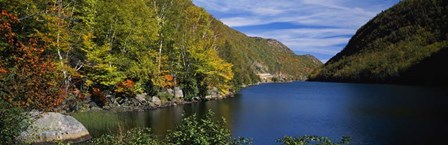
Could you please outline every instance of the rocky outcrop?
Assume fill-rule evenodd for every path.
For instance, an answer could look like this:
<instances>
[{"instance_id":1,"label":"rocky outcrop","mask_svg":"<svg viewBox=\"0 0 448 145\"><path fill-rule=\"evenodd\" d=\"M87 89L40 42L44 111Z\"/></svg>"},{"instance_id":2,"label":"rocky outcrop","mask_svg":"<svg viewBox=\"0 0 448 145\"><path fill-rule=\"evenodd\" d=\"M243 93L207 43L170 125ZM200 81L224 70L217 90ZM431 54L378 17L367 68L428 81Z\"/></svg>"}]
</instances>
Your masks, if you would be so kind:
<instances>
[{"instance_id":1,"label":"rocky outcrop","mask_svg":"<svg viewBox=\"0 0 448 145\"><path fill-rule=\"evenodd\" d=\"M158 97L154 96L153 98L152 96L151 102L155 104L157 106L163 105L162 104L162 103L160 99Z\"/></svg>"},{"instance_id":2,"label":"rocky outcrop","mask_svg":"<svg viewBox=\"0 0 448 145\"><path fill-rule=\"evenodd\" d=\"M54 142L59 141L70 143L76 143L85 141L91 139L91 137L87 129L78 121L73 117L54 112L42 113L32 112L32 123L26 130L22 132L18 138L19 141L28 144L41 144L50 143Z\"/></svg>"},{"instance_id":3,"label":"rocky outcrop","mask_svg":"<svg viewBox=\"0 0 448 145\"><path fill-rule=\"evenodd\" d=\"M173 89L167 89L167 93L168 93L176 98L183 98L183 90L178 87L175 87L173 91Z\"/></svg>"},{"instance_id":4,"label":"rocky outcrop","mask_svg":"<svg viewBox=\"0 0 448 145\"><path fill-rule=\"evenodd\" d=\"M225 97L225 96L220 95L219 89L215 87L211 88L210 90L208 90L207 94L209 95L205 96L205 99L210 100L217 99L221 99Z\"/></svg>"}]
</instances>

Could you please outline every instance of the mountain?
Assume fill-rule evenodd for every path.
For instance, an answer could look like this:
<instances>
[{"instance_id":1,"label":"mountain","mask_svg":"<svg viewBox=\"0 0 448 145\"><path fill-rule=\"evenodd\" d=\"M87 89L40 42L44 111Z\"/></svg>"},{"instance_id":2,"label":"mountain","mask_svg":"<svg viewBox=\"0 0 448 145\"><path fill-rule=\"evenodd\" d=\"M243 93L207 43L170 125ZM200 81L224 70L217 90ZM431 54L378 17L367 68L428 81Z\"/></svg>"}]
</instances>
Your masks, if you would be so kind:
<instances>
[{"instance_id":1,"label":"mountain","mask_svg":"<svg viewBox=\"0 0 448 145\"><path fill-rule=\"evenodd\" d=\"M430 85L445 85L448 80L448 71L444 68L448 63L448 1L444 0L405 0L400 2L391 8L381 13L359 29L342 51L332 58L321 68L314 72L309 80L321 81L355 82L378 83L396 83Z\"/></svg>"},{"instance_id":2,"label":"mountain","mask_svg":"<svg viewBox=\"0 0 448 145\"><path fill-rule=\"evenodd\" d=\"M271 81L305 80L308 75L315 69L323 64L313 56L309 55L297 55L286 46L277 40L257 37L249 37L242 33L230 28L221 22L215 19L213 25L214 25L214 29L218 34L221 44L218 48L221 57L234 65L233 70L235 74L234 84L251 84L267 80L260 80L261 75L268 75Z\"/></svg>"},{"instance_id":3,"label":"mountain","mask_svg":"<svg viewBox=\"0 0 448 145\"><path fill-rule=\"evenodd\" d=\"M187 101L227 95L241 86L262 82L275 81L303 80L321 63L312 56L297 56L288 48L277 40L249 37L225 25L202 8L195 6L191 0L129 0L111 1L107 0L39 1L25 0L27 1L0 1L0 98L23 108L47 110L55 109L69 101L75 101L87 98L101 107L118 102L113 98L134 98L139 94L149 98L156 96L165 102L183 100Z\"/></svg>"}]
</instances>

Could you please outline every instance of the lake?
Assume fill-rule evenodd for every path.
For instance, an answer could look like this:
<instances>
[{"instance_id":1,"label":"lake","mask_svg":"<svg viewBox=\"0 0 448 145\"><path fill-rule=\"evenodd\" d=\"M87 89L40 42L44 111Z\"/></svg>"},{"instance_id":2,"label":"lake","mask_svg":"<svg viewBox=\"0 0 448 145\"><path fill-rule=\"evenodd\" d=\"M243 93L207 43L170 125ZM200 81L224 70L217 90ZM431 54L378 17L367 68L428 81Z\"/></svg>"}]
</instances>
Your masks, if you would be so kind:
<instances>
[{"instance_id":1,"label":"lake","mask_svg":"<svg viewBox=\"0 0 448 145\"><path fill-rule=\"evenodd\" d=\"M180 122L183 113L188 114L196 113L202 118L211 109L219 117L224 117L227 121L227 126L235 137L240 136L254 139L254 145L277 144L275 140L285 135L294 136L312 135L325 136L337 141L343 136L351 136L353 145L380 145L433 144L443 142L448 132L448 91L442 88L390 85L362 84L334 83L308 82L294 82L292 83L274 83L248 87L241 90L234 98L183 105L179 105L151 111L139 112L112 113L108 112L96 113L82 113L74 115L86 126L93 136L98 136L105 133L137 127L151 127L155 134L162 136Z\"/></svg>"}]
</instances>

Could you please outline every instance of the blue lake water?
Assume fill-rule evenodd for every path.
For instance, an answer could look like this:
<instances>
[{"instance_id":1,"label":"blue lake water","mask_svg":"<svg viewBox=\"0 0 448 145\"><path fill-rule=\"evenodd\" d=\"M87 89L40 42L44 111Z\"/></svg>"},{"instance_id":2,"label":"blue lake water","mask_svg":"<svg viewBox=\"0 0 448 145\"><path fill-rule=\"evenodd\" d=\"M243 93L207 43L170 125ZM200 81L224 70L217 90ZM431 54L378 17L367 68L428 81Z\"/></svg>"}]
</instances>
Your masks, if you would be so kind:
<instances>
[{"instance_id":1,"label":"blue lake water","mask_svg":"<svg viewBox=\"0 0 448 145\"><path fill-rule=\"evenodd\" d=\"M308 82L294 82L292 83L280 83L264 84L243 89L234 98L184 105L179 105L151 111L114 113L105 112L101 113L82 113L74 116L83 116L77 118L86 126L93 136L98 136L102 134L118 130L118 124L125 129L137 127L151 127L155 134L162 136L181 121L183 113L188 115L195 113L202 117L206 114L208 110L212 110L219 117L224 117L227 121L227 126L235 137L239 136L252 138L255 145L276 144L275 140L285 135L294 136L312 135L325 136L337 141L343 136L351 136L353 145L382 145L433 144L443 142L448 132L448 92L441 88L408 86L390 85L362 84L334 83Z\"/></svg>"}]
</instances>

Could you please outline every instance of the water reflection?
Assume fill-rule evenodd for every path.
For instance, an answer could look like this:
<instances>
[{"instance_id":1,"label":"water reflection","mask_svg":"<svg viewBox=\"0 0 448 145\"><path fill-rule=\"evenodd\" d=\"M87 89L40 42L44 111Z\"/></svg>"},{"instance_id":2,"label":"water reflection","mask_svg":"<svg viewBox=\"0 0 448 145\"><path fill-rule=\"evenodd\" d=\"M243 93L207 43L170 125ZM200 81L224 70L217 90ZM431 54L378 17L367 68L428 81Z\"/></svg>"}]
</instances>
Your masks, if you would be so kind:
<instances>
[{"instance_id":1,"label":"water reflection","mask_svg":"<svg viewBox=\"0 0 448 145\"><path fill-rule=\"evenodd\" d=\"M227 127L231 130L233 135L254 138L254 144L275 144L276 139L286 135L296 136L309 135L327 136L333 139L340 139L344 134L353 138L352 144L378 145L383 144L435 144L444 140L444 135L448 130L448 116L448 95L444 88L438 88L386 85L377 85L329 83L294 82L296 83L267 84L246 88L240 91L239 96L234 98L184 105L180 105L156 110L141 112L113 113L81 113L76 116L88 129L94 136L117 130L120 123L124 130L136 127L151 127L156 135L162 136L181 121L183 113L187 115L197 113L199 118L205 117L209 109L215 113L215 120L224 117L227 121Z\"/></svg>"},{"instance_id":2,"label":"water reflection","mask_svg":"<svg viewBox=\"0 0 448 145\"><path fill-rule=\"evenodd\" d=\"M226 126L231 130L233 121L231 111L231 109L237 109L237 107L233 108L230 106L237 106L233 103L229 103L229 101L237 98L232 98L224 100L218 100L199 103L174 106L160 109L141 112L124 112L120 113L102 112L91 112L74 114L74 116L86 126L91 134L95 137L99 136L105 133L114 133L120 130L126 130L138 127L150 127L153 133L162 137L166 135L167 131L172 129L181 122L183 115L187 116L195 114L200 118L204 118L210 109L215 114L214 119L220 119L224 118L226 121ZM232 102L238 102L237 100Z\"/></svg>"}]
</instances>

